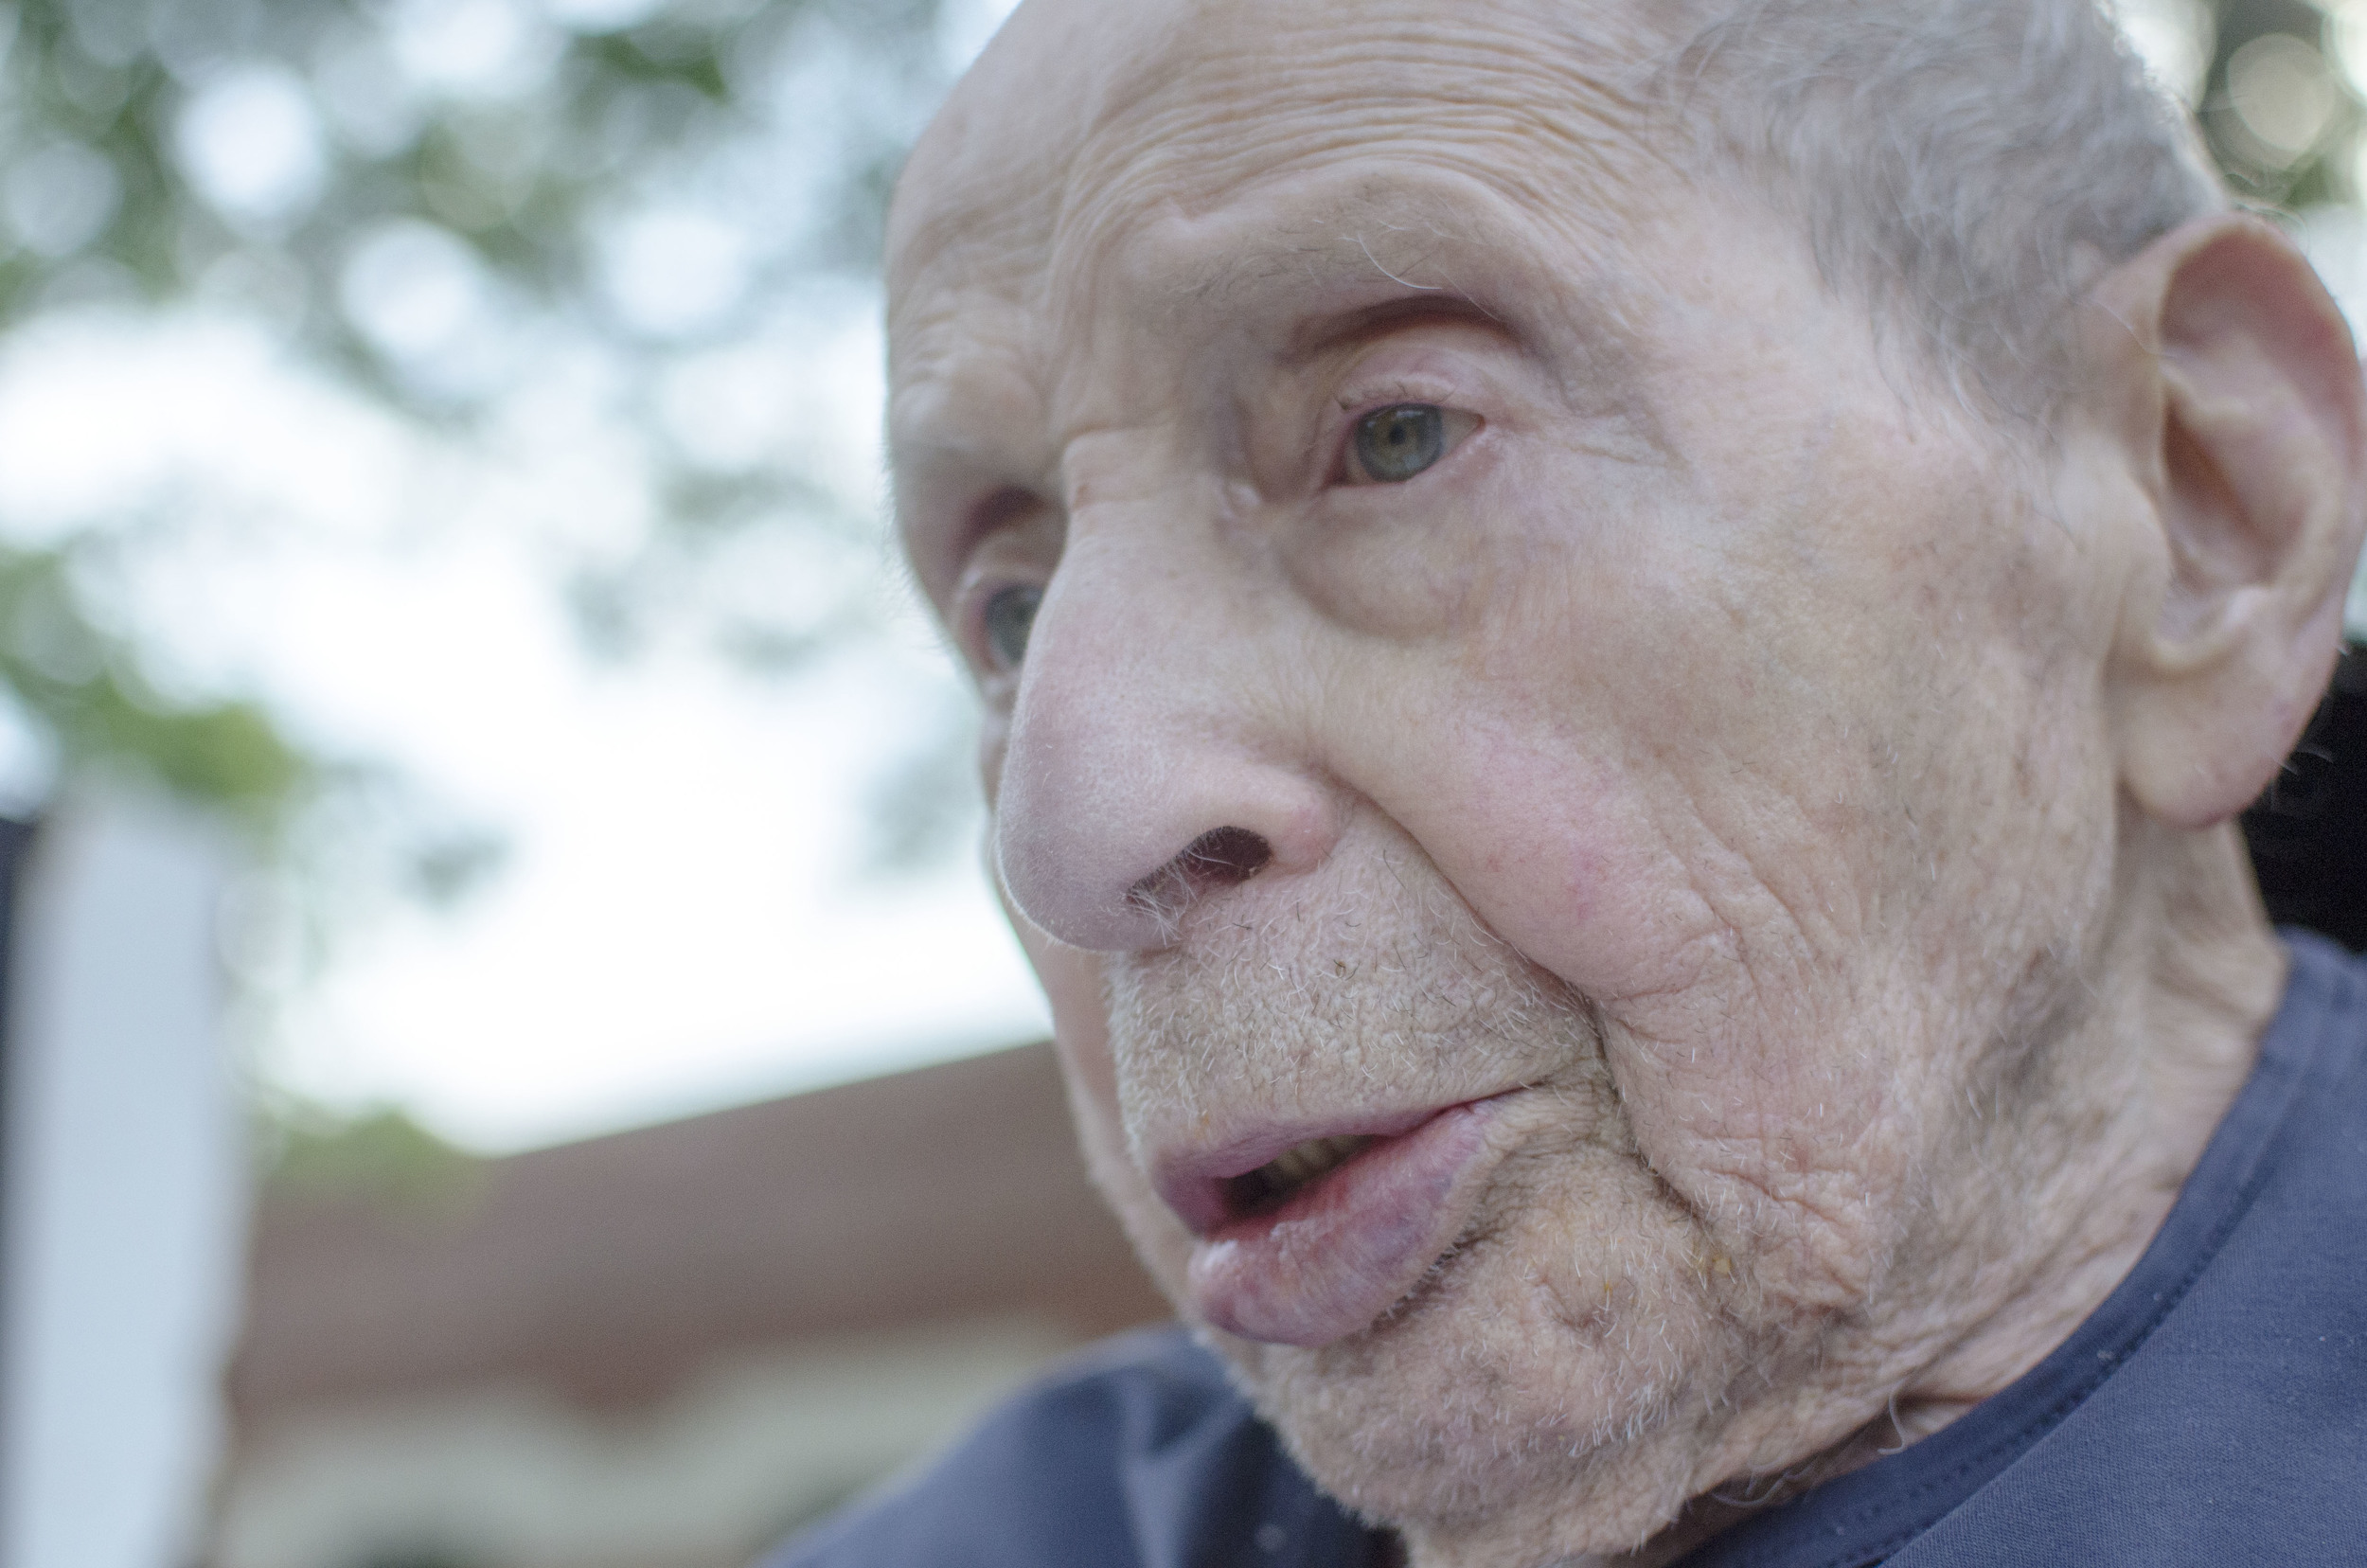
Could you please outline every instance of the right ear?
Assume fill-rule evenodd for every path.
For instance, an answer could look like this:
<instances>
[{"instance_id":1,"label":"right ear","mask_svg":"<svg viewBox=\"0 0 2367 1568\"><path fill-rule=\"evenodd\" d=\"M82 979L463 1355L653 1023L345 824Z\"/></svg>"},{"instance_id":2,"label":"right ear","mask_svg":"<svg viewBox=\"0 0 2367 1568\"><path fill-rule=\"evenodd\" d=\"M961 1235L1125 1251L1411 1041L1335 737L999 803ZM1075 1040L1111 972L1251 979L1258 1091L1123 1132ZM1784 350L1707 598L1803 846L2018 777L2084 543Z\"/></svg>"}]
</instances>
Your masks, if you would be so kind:
<instances>
[{"instance_id":1,"label":"right ear","mask_svg":"<svg viewBox=\"0 0 2367 1568\"><path fill-rule=\"evenodd\" d=\"M2317 276L2284 235L2256 219L2230 212L2195 221L2162 238L2100 279L2089 300L2102 314L2091 366L2108 423L2148 506L2126 544L2132 552L2111 658L2115 733L2122 783L2146 814L2177 829L2201 829L2237 814L2270 783L2323 695L2340 643L2342 613L2367 517L2367 390L2348 328Z\"/></svg>"}]
</instances>

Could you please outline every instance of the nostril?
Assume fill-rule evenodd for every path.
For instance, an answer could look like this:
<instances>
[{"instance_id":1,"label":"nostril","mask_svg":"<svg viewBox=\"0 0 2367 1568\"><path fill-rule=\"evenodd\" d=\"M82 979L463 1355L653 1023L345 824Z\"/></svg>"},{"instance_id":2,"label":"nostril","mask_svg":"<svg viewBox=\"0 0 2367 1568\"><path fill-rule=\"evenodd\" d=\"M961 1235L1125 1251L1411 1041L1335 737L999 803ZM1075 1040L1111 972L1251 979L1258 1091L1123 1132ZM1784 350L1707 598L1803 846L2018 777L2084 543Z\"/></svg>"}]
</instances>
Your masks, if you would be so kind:
<instances>
[{"instance_id":1,"label":"nostril","mask_svg":"<svg viewBox=\"0 0 2367 1568\"><path fill-rule=\"evenodd\" d=\"M1177 918L1198 896L1242 882L1260 872L1273 858L1272 846L1264 837L1249 829L1228 825L1201 834L1160 869L1140 880L1126 893L1129 904L1165 919Z\"/></svg>"},{"instance_id":2,"label":"nostril","mask_svg":"<svg viewBox=\"0 0 2367 1568\"><path fill-rule=\"evenodd\" d=\"M1231 885L1250 879L1272 860L1272 849L1266 839L1255 832L1237 827L1222 827L1200 835L1177 858L1189 874L1216 884Z\"/></svg>"}]
</instances>

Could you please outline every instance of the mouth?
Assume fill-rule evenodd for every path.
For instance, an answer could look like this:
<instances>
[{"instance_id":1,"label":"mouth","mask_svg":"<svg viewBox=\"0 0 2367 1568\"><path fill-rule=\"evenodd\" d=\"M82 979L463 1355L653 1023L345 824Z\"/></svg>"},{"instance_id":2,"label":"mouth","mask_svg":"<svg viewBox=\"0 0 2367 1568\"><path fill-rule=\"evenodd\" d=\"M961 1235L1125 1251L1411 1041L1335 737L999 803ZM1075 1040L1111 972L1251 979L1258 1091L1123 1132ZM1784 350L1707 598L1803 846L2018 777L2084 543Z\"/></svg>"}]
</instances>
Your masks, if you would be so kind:
<instances>
[{"instance_id":1,"label":"mouth","mask_svg":"<svg viewBox=\"0 0 2367 1568\"><path fill-rule=\"evenodd\" d=\"M1196 1236L1185 1281L1194 1309L1212 1326L1246 1339L1312 1347L1364 1329L1406 1294L1458 1242L1499 1156L1487 1137L1501 1096L1416 1112L1352 1118L1326 1128L1279 1127L1235 1142L1223 1149L1166 1164L1158 1184L1162 1195Z\"/></svg>"},{"instance_id":2,"label":"mouth","mask_svg":"<svg viewBox=\"0 0 2367 1568\"><path fill-rule=\"evenodd\" d=\"M1223 1199L1231 1212L1243 1216L1261 1215L1282 1206L1292 1194L1315 1182L1379 1141L1370 1134L1347 1134L1308 1139L1256 1168L1220 1183Z\"/></svg>"}]
</instances>

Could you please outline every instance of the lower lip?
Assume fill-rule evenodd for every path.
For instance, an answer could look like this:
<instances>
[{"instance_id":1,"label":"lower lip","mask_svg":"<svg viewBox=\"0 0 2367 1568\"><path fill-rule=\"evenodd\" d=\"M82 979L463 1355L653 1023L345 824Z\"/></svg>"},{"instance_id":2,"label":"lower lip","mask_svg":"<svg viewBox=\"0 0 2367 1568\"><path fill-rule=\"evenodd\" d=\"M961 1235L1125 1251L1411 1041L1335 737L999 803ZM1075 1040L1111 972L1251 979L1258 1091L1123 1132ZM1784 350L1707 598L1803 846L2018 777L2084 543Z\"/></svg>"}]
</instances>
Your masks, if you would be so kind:
<instances>
[{"instance_id":1,"label":"lower lip","mask_svg":"<svg viewBox=\"0 0 2367 1568\"><path fill-rule=\"evenodd\" d=\"M1408 1132L1376 1143L1271 1210L1223 1221L1201 1237L1193 1249L1185 1277L1193 1305L1211 1326L1245 1339L1310 1347L1326 1345L1365 1328L1413 1289L1434 1262L1457 1241L1495 1161L1486 1136L1495 1100L1450 1106Z\"/></svg>"}]
</instances>

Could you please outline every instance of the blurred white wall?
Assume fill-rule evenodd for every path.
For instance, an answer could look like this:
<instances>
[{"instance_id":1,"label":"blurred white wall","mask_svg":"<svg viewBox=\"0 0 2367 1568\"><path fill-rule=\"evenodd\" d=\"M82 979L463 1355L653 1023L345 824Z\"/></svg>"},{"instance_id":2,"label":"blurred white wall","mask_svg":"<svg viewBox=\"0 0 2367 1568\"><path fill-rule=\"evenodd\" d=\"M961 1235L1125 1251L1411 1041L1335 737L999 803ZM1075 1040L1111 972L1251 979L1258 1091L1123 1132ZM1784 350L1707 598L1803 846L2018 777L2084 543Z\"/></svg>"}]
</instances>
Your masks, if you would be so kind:
<instances>
[{"instance_id":1,"label":"blurred white wall","mask_svg":"<svg viewBox=\"0 0 2367 1568\"><path fill-rule=\"evenodd\" d=\"M248 1188L241 1114L219 1042L215 912L228 863L222 845L189 819L119 798L63 809L41 831L20 888L10 969L4 1283L0 1307L0 1562L10 1568L176 1568L190 1558L222 1426L220 1368L234 1333Z\"/></svg>"}]
</instances>

